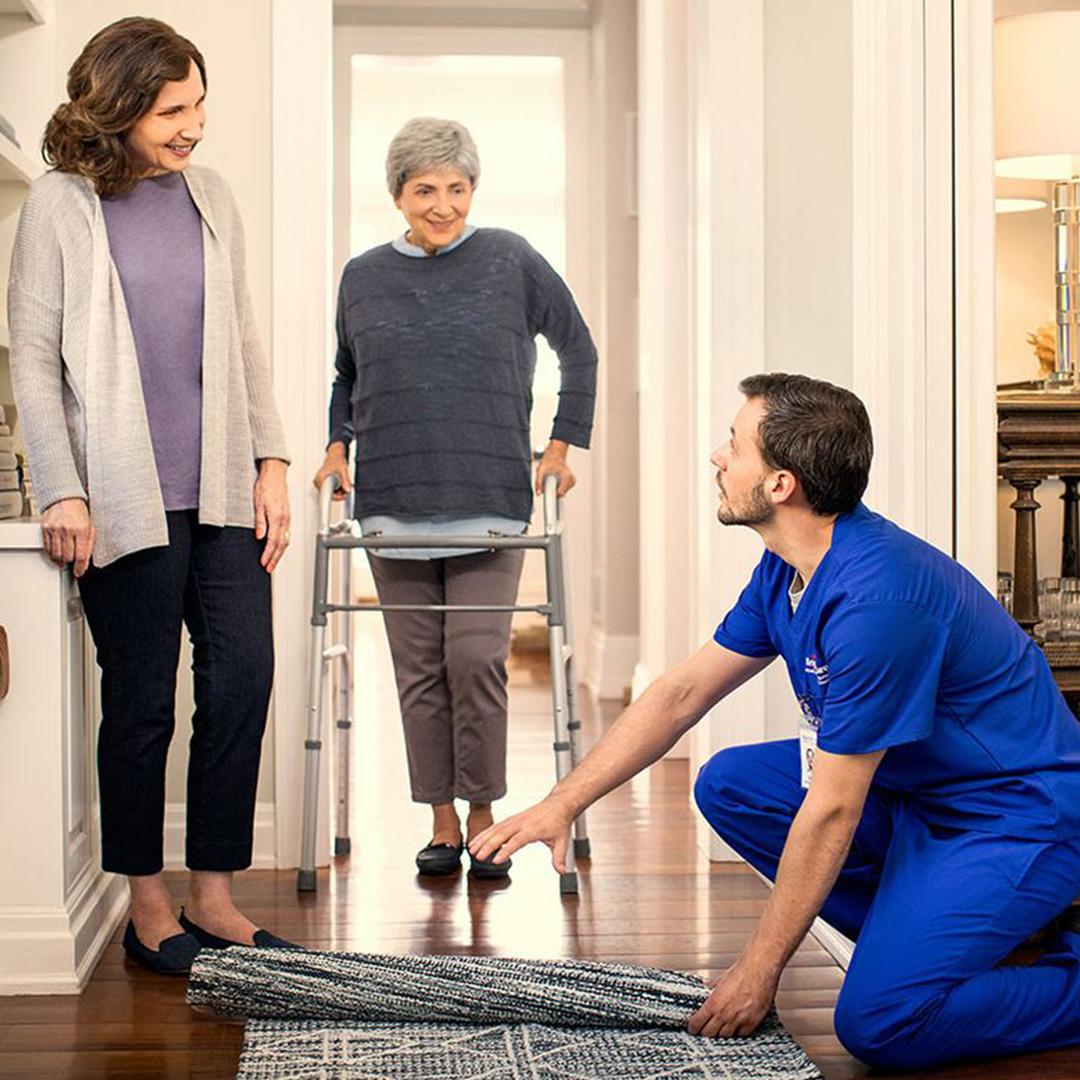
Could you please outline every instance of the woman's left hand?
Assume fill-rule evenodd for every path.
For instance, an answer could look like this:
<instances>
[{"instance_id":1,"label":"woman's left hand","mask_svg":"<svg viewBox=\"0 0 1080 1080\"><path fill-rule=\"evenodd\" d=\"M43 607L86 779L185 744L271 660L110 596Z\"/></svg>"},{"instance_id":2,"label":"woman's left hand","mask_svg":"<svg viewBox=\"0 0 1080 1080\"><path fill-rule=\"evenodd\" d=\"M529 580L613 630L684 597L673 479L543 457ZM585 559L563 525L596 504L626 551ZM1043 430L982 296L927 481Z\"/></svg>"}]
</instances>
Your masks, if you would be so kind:
<instances>
[{"instance_id":1,"label":"woman's left hand","mask_svg":"<svg viewBox=\"0 0 1080 1080\"><path fill-rule=\"evenodd\" d=\"M536 467L535 490L537 495L542 494L544 477L550 474L558 477L557 496L563 496L575 486L576 478L566 461L569 444L563 441L552 439L548 445Z\"/></svg>"},{"instance_id":2,"label":"woman's left hand","mask_svg":"<svg viewBox=\"0 0 1080 1080\"><path fill-rule=\"evenodd\" d=\"M263 459L259 465L259 472L254 489L255 531L257 539L267 539L260 562L268 573L272 573L290 543L290 516L286 478L287 462L275 459Z\"/></svg>"}]
</instances>

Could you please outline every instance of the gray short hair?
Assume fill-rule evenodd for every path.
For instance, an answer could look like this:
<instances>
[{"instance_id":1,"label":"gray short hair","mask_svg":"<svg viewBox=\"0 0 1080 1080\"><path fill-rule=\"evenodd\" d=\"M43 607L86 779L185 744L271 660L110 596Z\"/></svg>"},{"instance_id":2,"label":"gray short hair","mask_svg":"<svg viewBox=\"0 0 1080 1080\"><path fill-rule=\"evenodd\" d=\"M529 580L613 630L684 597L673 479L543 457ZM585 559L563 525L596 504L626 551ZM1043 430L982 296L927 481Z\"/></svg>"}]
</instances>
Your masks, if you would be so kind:
<instances>
[{"instance_id":1,"label":"gray short hair","mask_svg":"<svg viewBox=\"0 0 1080 1080\"><path fill-rule=\"evenodd\" d=\"M400 196L403 186L411 176L431 170L455 169L467 177L474 189L479 182L480 166L476 146L468 130L461 124L454 121L427 117L410 119L394 137L389 146L386 162L387 187L395 200Z\"/></svg>"}]
</instances>

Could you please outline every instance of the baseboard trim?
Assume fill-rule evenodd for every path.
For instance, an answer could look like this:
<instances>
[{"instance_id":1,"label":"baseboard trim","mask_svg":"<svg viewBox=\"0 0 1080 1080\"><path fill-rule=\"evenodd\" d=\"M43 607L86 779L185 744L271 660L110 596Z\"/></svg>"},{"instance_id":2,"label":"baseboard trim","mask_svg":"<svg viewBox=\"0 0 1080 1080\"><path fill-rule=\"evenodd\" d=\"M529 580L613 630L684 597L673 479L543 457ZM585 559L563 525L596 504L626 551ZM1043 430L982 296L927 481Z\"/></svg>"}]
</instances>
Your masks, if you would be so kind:
<instances>
[{"instance_id":1,"label":"baseboard trim","mask_svg":"<svg viewBox=\"0 0 1080 1080\"><path fill-rule=\"evenodd\" d=\"M818 942L833 958L843 971L847 972L856 945L851 940L822 919L817 917L811 927L810 933Z\"/></svg>"},{"instance_id":2,"label":"baseboard trim","mask_svg":"<svg viewBox=\"0 0 1080 1080\"><path fill-rule=\"evenodd\" d=\"M811 927L809 933L829 954L843 971L847 972L855 947L854 943L844 935L820 917L816 917ZM771 890L775 884L767 877L747 862L748 868Z\"/></svg>"},{"instance_id":3,"label":"baseboard trim","mask_svg":"<svg viewBox=\"0 0 1080 1080\"><path fill-rule=\"evenodd\" d=\"M639 650L639 639L637 635L611 635L594 626L590 633L590 664L585 683L592 696L597 699L622 701L632 683Z\"/></svg>"},{"instance_id":4,"label":"baseboard trim","mask_svg":"<svg viewBox=\"0 0 1080 1080\"><path fill-rule=\"evenodd\" d=\"M251 868L256 869L277 869L276 834L276 808L273 802L259 802L255 808L253 847ZM164 854L165 870L185 870L186 802L166 803L165 814Z\"/></svg>"},{"instance_id":5,"label":"baseboard trim","mask_svg":"<svg viewBox=\"0 0 1080 1080\"><path fill-rule=\"evenodd\" d=\"M71 891L67 907L45 908L0 908L0 996L19 995L78 994L87 982L128 905L128 893L125 878L89 869Z\"/></svg>"}]
</instances>

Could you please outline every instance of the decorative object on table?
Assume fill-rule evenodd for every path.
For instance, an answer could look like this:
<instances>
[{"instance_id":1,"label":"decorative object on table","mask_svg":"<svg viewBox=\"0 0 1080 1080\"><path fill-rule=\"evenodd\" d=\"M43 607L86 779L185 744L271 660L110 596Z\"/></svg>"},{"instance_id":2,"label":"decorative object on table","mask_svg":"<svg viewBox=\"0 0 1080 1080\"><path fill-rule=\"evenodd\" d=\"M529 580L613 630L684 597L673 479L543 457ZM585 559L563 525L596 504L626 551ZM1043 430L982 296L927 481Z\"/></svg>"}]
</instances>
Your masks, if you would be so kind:
<instances>
[{"instance_id":1,"label":"decorative object on table","mask_svg":"<svg viewBox=\"0 0 1080 1080\"><path fill-rule=\"evenodd\" d=\"M1076 390L1080 376L1080 198L1080 111L1075 104L1080 98L1080 67L1074 60L1080 50L1080 11L1050 11L1000 18L995 23L995 173L1000 178L1052 181L1055 248L1056 361L1046 380L1047 389Z\"/></svg>"},{"instance_id":2,"label":"decorative object on table","mask_svg":"<svg viewBox=\"0 0 1080 1080\"><path fill-rule=\"evenodd\" d=\"M1049 641L1058 639L1061 634L1061 579L1057 577L1049 577L1038 580L1038 609L1040 620L1037 628L1040 640Z\"/></svg>"},{"instance_id":3,"label":"decorative object on table","mask_svg":"<svg viewBox=\"0 0 1080 1080\"><path fill-rule=\"evenodd\" d=\"M1034 332L1027 334L1027 341L1032 347L1039 365L1040 373L1043 378L1048 377L1054 370L1057 352L1056 343L1056 327L1054 323L1041 324Z\"/></svg>"},{"instance_id":4,"label":"decorative object on table","mask_svg":"<svg viewBox=\"0 0 1080 1080\"><path fill-rule=\"evenodd\" d=\"M498 1077L568 1078L573 1076L633 1080L674 1076L723 1076L733 1080L817 1080L822 1075L772 1015L753 1037L728 1040L694 1038L685 1031L686 1022L710 991L696 976L658 969L582 961L521 960L470 956L396 956L254 949L202 951L191 968L188 1002L226 1016L249 1018L238 1076L241 1080L284 1080L298 1076L347 1076L356 1080L475 1080Z\"/></svg>"},{"instance_id":5,"label":"decorative object on table","mask_svg":"<svg viewBox=\"0 0 1080 1080\"><path fill-rule=\"evenodd\" d=\"M1012 614L1013 598L1013 575L1009 572L999 572L997 580L997 599L1008 613Z\"/></svg>"},{"instance_id":6,"label":"decorative object on table","mask_svg":"<svg viewBox=\"0 0 1080 1080\"><path fill-rule=\"evenodd\" d=\"M1070 577L1063 577L1060 582L1060 611L1059 628L1060 640L1074 642L1080 641L1080 578Z\"/></svg>"},{"instance_id":7,"label":"decorative object on table","mask_svg":"<svg viewBox=\"0 0 1080 1080\"><path fill-rule=\"evenodd\" d=\"M535 1080L656 1080L673 1077L722 1077L726 1080L820 1080L822 1074L778 1022L771 1016L751 1038L705 1039L681 1031L652 1029L558 1028L542 1025L388 1024L316 1021L252 1021L247 1024L237 1080L292 1080L298 1076L347 1077L351 1080L466 1080L525 1077Z\"/></svg>"}]
</instances>

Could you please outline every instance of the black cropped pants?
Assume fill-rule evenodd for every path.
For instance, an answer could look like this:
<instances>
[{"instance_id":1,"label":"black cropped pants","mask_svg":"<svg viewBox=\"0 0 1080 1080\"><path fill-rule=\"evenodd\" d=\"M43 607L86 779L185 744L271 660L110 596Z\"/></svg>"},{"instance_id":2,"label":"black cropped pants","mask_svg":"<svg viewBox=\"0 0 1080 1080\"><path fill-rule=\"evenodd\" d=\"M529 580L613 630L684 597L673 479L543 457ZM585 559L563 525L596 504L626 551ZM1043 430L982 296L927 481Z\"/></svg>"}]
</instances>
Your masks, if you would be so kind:
<instances>
[{"instance_id":1,"label":"black cropped pants","mask_svg":"<svg viewBox=\"0 0 1080 1080\"><path fill-rule=\"evenodd\" d=\"M102 568L91 567L78 583L101 672L102 721L98 741L103 869L128 875L148 875L162 870L166 759L174 728L175 692L183 624L192 640L195 709L187 781L186 863L191 870L232 871L250 865L256 786L273 673L270 577L259 563L263 544L251 529L200 525L195 510L167 512L169 545L136 552Z\"/></svg>"}]
</instances>

